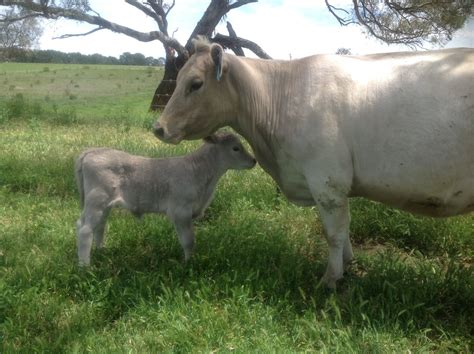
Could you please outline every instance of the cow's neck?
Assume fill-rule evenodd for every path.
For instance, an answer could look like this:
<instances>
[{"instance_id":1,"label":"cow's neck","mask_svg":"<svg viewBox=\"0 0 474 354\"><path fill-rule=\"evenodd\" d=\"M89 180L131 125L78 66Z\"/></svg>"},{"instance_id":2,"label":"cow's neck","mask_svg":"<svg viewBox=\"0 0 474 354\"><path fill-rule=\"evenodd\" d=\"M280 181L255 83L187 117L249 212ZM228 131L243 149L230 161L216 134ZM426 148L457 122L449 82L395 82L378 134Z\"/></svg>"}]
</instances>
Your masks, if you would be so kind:
<instances>
[{"instance_id":1,"label":"cow's neck","mask_svg":"<svg viewBox=\"0 0 474 354\"><path fill-rule=\"evenodd\" d=\"M263 61L241 59L233 56L231 72L235 73L235 77L231 77L232 84L236 89L236 99L238 110L231 126L249 142L259 163L278 183L279 179L279 169L276 156L278 148L278 138L280 134L280 124L281 110L287 107L282 107L281 92L281 86L273 83L278 82L285 82L285 79L280 77L288 74L281 71L281 62L272 63Z\"/></svg>"}]
</instances>

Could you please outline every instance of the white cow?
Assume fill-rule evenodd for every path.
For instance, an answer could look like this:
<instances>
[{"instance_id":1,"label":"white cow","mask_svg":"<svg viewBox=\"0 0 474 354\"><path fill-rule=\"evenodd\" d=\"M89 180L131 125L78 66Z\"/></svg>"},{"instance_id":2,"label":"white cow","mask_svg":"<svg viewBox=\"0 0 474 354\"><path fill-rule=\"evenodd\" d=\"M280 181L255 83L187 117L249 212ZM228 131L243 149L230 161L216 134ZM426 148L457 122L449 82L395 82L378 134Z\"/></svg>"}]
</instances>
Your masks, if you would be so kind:
<instances>
[{"instance_id":1,"label":"white cow","mask_svg":"<svg viewBox=\"0 0 474 354\"><path fill-rule=\"evenodd\" d=\"M76 181L80 192L80 198L83 211L77 222L78 252L79 265L90 265L90 254L93 237L97 248L102 247L107 216L111 208L120 207L130 210L133 214L139 217L146 213L159 213L166 214L174 224L184 251L186 262L191 257L194 246L194 234L192 220L201 216L211 201L219 178L229 169L250 169L256 164L255 159L248 153L234 134L221 134L208 137L205 144L195 152L186 156L160 159L135 156L121 151L104 148L97 148L86 150L76 159L75 168Z\"/></svg>"},{"instance_id":2,"label":"white cow","mask_svg":"<svg viewBox=\"0 0 474 354\"><path fill-rule=\"evenodd\" d=\"M474 49L453 49L435 51L352 56L319 55L291 61L249 59L226 54L219 45L199 40L195 42L195 53L179 72L176 89L155 127L155 135L165 142L178 143L183 139L194 139L206 136L223 126L231 126L248 140L260 165L272 176L289 200L299 205L318 205L329 248L329 263L323 279L332 288L343 275L344 265L351 261L353 255L349 235L349 197L361 196L416 213L440 217L467 213L474 210Z\"/></svg>"}]
</instances>

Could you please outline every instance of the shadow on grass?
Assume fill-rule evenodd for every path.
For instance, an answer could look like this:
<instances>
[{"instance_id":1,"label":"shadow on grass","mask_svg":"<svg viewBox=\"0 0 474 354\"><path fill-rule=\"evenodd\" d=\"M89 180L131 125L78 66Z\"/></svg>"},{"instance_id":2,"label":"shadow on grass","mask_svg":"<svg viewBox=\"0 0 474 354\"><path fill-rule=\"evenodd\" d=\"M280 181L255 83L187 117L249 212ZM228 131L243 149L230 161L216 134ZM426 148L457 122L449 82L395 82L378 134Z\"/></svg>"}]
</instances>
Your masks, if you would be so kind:
<instances>
[{"instance_id":1,"label":"shadow on grass","mask_svg":"<svg viewBox=\"0 0 474 354\"><path fill-rule=\"evenodd\" d=\"M407 251L415 249L427 255L434 256L443 256L447 254L452 257L464 253L466 249L472 249L474 245L474 240L472 236L474 225L474 218L471 214L448 218L436 218L422 217L385 206L379 203L357 198L351 201L351 237L354 243L362 244L372 240L379 243L390 242Z\"/></svg>"},{"instance_id":2,"label":"shadow on grass","mask_svg":"<svg viewBox=\"0 0 474 354\"><path fill-rule=\"evenodd\" d=\"M145 305L155 309L165 305L170 312L176 301L180 301L180 311L185 312L188 306L197 306L201 303L209 307L239 302L258 305L272 310L275 315L273 321L284 327L300 318L326 319L337 328L349 328L358 334L371 327L381 331L397 331L408 337L426 333L434 338L459 336L468 338L472 335L469 321L474 315L472 305L474 301L472 270L458 256L428 258L420 251L408 252L393 246L368 255L359 255L335 294L318 285L326 265L326 244L314 229L302 229L295 235L290 231L295 224L276 223L274 218L291 219L301 211L279 201L278 210L267 216L268 209L253 209L249 199L241 198L224 208L225 195L218 199L209 219L197 223L197 251L191 263L186 265L172 225L162 217L146 216L141 223L125 212L118 211L111 217L106 250L93 251L91 268L85 269L77 268L73 232L73 206L67 205L70 214L51 221L52 210L44 211L44 217L31 224L37 228L29 232L30 236L19 235L19 239L37 249L41 256L31 263L18 257L14 262L3 262L6 272L1 309L5 316L4 328L21 328L23 334L17 338L25 348L35 348L35 337L52 344L52 348L62 348L90 333L104 331ZM51 227L59 227L68 219L68 242L49 240ZM9 238L10 245L3 250L13 249L15 240ZM24 203L30 204L39 200L26 198ZM45 250L51 241L54 250ZM44 342L36 347L44 349ZM42 210L38 204L37 212Z\"/></svg>"},{"instance_id":3,"label":"shadow on grass","mask_svg":"<svg viewBox=\"0 0 474 354\"><path fill-rule=\"evenodd\" d=\"M368 257L360 257L334 294L318 284L325 267L325 258L318 249L310 251L311 257L301 251L305 238L289 240L286 233L249 214L245 220L227 220L228 227L222 229L222 220L211 225L204 222L198 231L198 244L196 256L189 264L184 264L182 252L171 224L164 220L146 218L142 225L135 223L124 233L123 220L117 220L110 226L114 239L106 249L94 252L91 269L81 269L68 263L61 273L56 271L57 265L65 262L59 256L46 279L50 289L55 289L65 298L78 303L94 303L105 323L112 323L135 309L138 304L171 301L173 297L185 294L192 300L218 303L232 299L238 292L248 297L250 302L261 303L284 313L281 320L309 312L326 316L356 329L369 325L387 330L395 328L410 336L412 332L425 331L435 336L451 334L470 337L469 321L474 315L472 306L474 302L473 279L471 270L455 259L451 261L428 260L422 254L407 256L395 249L384 250ZM65 250L71 260L75 258L72 250ZM271 234L263 230L274 230ZM97 323L97 329L104 325Z\"/></svg>"}]
</instances>

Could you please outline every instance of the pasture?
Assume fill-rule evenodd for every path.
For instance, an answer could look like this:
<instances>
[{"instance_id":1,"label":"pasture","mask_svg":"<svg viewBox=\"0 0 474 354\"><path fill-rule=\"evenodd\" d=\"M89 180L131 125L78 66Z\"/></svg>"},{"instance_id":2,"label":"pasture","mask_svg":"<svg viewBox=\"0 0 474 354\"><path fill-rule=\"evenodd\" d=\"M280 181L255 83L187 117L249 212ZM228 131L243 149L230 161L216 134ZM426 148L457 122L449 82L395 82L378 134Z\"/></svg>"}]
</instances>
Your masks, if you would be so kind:
<instances>
[{"instance_id":1,"label":"pasture","mask_svg":"<svg viewBox=\"0 0 474 354\"><path fill-rule=\"evenodd\" d=\"M445 219L421 218L365 200L353 200L351 232L356 260L334 293L317 284L326 266L327 249L316 210L292 206L276 191L275 184L258 166L251 171L230 172L220 181L214 200L203 219L196 222L197 248L191 264L184 265L182 251L171 223L164 217L148 215L141 222L122 210L112 211L106 236L106 249L92 253L92 266L86 270L77 267L75 222L81 212L73 174L73 159L86 147L105 146L154 157L184 154L196 148L201 142L188 142L175 146L163 145L153 135L149 128L156 118L146 111L161 74L160 69L141 67L1 63L0 70L0 334L2 353L21 352L284 352L462 352L473 352L474 284L474 214Z\"/></svg>"}]
</instances>

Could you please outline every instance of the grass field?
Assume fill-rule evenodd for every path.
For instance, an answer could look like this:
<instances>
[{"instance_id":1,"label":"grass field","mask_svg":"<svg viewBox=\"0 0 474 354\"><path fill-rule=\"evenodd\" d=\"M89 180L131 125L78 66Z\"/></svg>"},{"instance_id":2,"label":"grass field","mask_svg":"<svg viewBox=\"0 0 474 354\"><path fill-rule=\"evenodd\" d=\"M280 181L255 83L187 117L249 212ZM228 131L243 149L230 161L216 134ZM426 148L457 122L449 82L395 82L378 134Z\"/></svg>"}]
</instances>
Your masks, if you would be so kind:
<instances>
[{"instance_id":1,"label":"grass field","mask_svg":"<svg viewBox=\"0 0 474 354\"><path fill-rule=\"evenodd\" d=\"M197 252L190 265L182 265L183 255L171 224L164 217L149 215L139 222L124 211L115 210L109 220L106 249L92 253L92 268L85 270L76 267L75 221L81 213L72 170L74 157L83 149L93 146L107 146L149 156L179 155L192 150L201 142L189 142L174 146L164 145L154 138L149 129L155 118L146 111L161 74L160 69L137 67L28 64L3 64L0 68L0 353L65 352L269 352L315 351L328 353L453 352L473 353L474 277L472 270L474 255L474 215L439 220L417 217L364 200L352 200L352 237L356 259L335 293L317 285L326 265L327 250L316 209L296 207L277 194L272 180L258 167L249 171L228 173L220 182L215 198L204 219L196 222Z\"/></svg>"}]
</instances>

